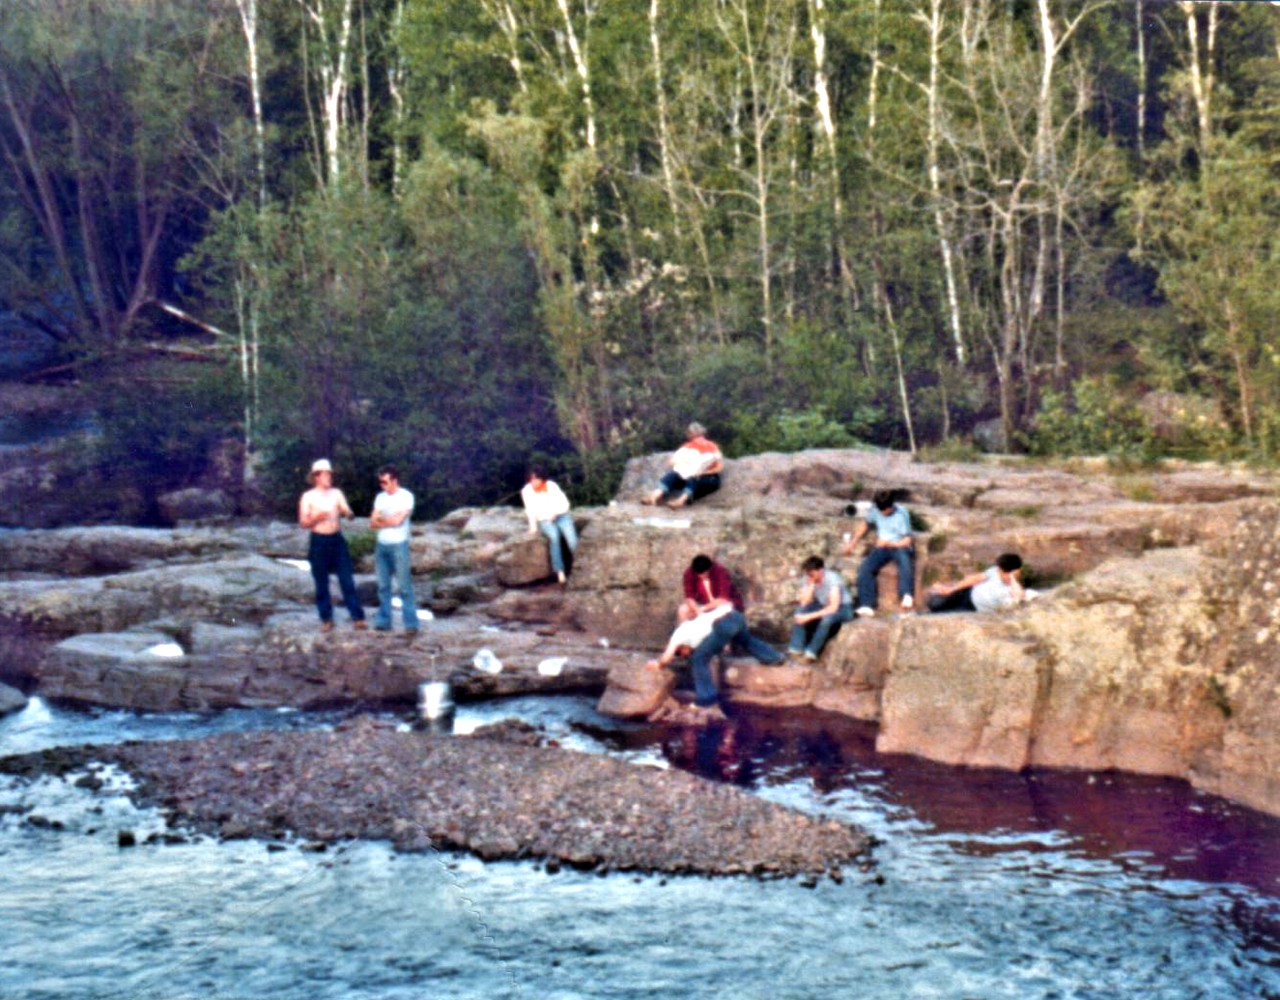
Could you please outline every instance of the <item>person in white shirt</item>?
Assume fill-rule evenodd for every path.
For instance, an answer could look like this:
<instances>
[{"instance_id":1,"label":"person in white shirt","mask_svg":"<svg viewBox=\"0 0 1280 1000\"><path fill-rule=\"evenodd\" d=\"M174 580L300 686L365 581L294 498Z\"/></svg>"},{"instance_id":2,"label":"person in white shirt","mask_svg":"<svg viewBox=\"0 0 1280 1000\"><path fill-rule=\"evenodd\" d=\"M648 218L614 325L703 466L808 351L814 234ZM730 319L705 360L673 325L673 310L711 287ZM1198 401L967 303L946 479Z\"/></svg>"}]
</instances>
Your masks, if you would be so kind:
<instances>
[{"instance_id":1,"label":"person in white shirt","mask_svg":"<svg viewBox=\"0 0 1280 1000\"><path fill-rule=\"evenodd\" d=\"M686 430L686 441L668 460L669 470L661 479L658 486L643 498L642 503L655 506L671 494L676 494L668 506L678 508L720 489L720 474L723 470L723 458L718 445L706 438L706 429L695 421Z\"/></svg>"},{"instance_id":2,"label":"person in white shirt","mask_svg":"<svg viewBox=\"0 0 1280 1000\"><path fill-rule=\"evenodd\" d=\"M379 631L390 631L392 627L392 585L393 577L402 603L402 618L406 634L412 636L419 631L419 619L411 573L410 520L415 504L414 496L410 491L400 486L398 469L391 465L384 465L378 472L378 482L382 489L375 499L370 524L377 532L375 563L380 608L374 620L374 628Z\"/></svg>"},{"instance_id":3,"label":"person in white shirt","mask_svg":"<svg viewBox=\"0 0 1280 1000\"><path fill-rule=\"evenodd\" d=\"M530 468L526 485L521 489L521 497L529 525L529 535L541 531L548 541L551 567L561 585L566 582L565 563L561 543L572 553L576 551L578 541L574 521L569 513L570 507L568 499L557 484L547 478L543 468L536 466Z\"/></svg>"},{"instance_id":4,"label":"person in white shirt","mask_svg":"<svg viewBox=\"0 0 1280 1000\"><path fill-rule=\"evenodd\" d=\"M731 643L762 664L771 665L783 662L785 657L770 645L750 633L745 616L729 603L712 608L677 626L660 656L645 663L648 669L657 670L667 666L679 655L688 656L695 687L695 703L692 721L705 722L724 718L710 660Z\"/></svg>"},{"instance_id":5,"label":"person in white shirt","mask_svg":"<svg viewBox=\"0 0 1280 1000\"><path fill-rule=\"evenodd\" d=\"M997 559L995 565L982 572L973 574L951 583L937 583L932 586L926 602L931 612L940 613L969 611L984 612L995 611L1027 601L1034 595L1024 589L1021 582L1023 563L1021 557L1015 553L1003 553Z\"/></svg>"},{"instance_id":6,"label":"person in white shirt","mask_svg":"<svg viewBox=\"0 0 1280 1000\"><path fill-rule=\"evenodd\" d=\"M323 632L333 630L333 608L329 583L330 574L337 573L344 603L357 630L366 628L365 618L355 586L351 556L341 529L341 518L354 516L342 491L333 486L333 467L327 458L314 461L307 479L311 487L299 500L298 522L301 527L310 531L308 557L315 586L315 600Z\"/></svg>"}]
</instances>

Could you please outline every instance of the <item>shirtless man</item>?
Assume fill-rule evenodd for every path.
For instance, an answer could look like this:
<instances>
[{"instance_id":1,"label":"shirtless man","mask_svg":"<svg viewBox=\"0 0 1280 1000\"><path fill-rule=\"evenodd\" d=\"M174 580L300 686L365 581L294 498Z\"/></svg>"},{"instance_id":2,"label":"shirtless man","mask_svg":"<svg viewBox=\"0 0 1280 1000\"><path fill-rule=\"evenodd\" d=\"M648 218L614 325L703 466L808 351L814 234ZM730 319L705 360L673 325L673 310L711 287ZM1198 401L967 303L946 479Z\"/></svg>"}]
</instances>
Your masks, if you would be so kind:
<instances>
[{"instance_id":1,"label":"shirtless man","mask_svg":"<svg viewBox=\"0 0 1280 1000\"><path fill-rule=\"evenodd\" d=\"M307 480L312 487L300 497L298 518L299 526L310 531L308 557L315 586L315 600L321 623L321 631L328 632L333 630L333 609L329 584L329 574L337 573L344 603L356 629L363 630L367 627L354 582L352 560L340 525L341 517L352 517L353 513L342 491L334 487L332 464L326 459L319 459L313 463Z\"/></svg>"}]
</instances>

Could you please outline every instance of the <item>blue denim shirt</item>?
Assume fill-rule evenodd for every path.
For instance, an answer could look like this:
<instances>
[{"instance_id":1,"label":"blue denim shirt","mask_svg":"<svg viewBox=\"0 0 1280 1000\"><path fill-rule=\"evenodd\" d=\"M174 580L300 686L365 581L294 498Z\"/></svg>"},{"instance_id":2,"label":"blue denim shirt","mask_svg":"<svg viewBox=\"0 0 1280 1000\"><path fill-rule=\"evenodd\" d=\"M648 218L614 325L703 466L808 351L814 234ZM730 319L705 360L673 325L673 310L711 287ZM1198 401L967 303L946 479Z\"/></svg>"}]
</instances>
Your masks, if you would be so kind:
<instances>
[{"instance_id":1,"label":"blue denim shirt","mask_svg":"<svg viewBox=\"0 0 1280 1000\"><path fill-rule=\"evenodd\" d=\"M869 525L876 530L879 540L893 542L911 537L911 526L909 513L905 507L900 504L896 504L890 513L885 514L873 506L868 510L865 518Z\"/></svg>"}]
</instances>

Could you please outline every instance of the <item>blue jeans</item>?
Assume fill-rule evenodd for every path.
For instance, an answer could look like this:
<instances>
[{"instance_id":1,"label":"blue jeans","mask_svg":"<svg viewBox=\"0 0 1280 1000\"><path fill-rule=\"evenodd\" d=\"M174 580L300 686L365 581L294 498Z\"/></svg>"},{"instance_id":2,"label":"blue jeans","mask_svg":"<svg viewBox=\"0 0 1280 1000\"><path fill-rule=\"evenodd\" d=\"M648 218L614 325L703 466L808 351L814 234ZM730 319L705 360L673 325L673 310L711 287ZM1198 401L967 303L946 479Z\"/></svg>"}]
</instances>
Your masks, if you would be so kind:
<instances>
[{"instance_id":1,"label":"blue jeans","mask_svg":"<svg viewBox=\"0 0 1280 1000\"><path fill-rule=\"evenodd\" d=\"M538 521L538 527L549 543L549 555L553 573L563 573L565 569L563 553L561 547L561 539L572 554L576 551L577 543L576 527L570 515L566 512L551 520Z\"/></svg>"},{"instance_id":2,"label":"blue jeans","mask_svg":"<svg viewBox=\"0 0 1280 1000\"><path fill-rule=\"evenodd\" d=\"M321 622L331 622L333 617L333 606L330 592L329 577L333 572L337 574L344 603L353 621L363 621L364 615L355 586L352 562L346 542L341 532L325 535L312 532L310 536L308 557L315 586L315 601Z\"/></svg>"},{"instance_id":3,"label":"blue jeans","mask_svg":"<svg viewBox=\"0 0 1280 1000\"><path fill-rule=\"evenodd\" d=\"M392 624L392 582L393 576L402 602L402 616L405 629L414 631L420 626L411 575L410 546L407 540L399 543L377 543L375 551L375 563L379 600L379 609L373 626L379 629L389 629Z\"/></svg>"},{"instance_id":4,"label":"blue jeans","mask_svg":"<svg viewBox=\"0 0 1280 1000\"><path fill-rule=\"evenodd\" d=\"M698 706L709 706L717 703L718 694L711 668L711 660L731 642L748 655L765 664L781 663L786 658L772 647L749 632L746 620L741 612L733 611L716 620L709 636L695 648L690 656L690 665L695 687L695 701Z\"/></svg>"},{"instance_id":5,"label":"blue jeans","mask_svg":"<svg viewBox=\"0 0 1280 1000\"><path fill-rule=\"evenodd\" d=\"M664 494L683 492L687 495L687 501L691 502L714 492L720 488L720 476L717 472L685 479L672 470L666 473L659 482Z\"/></svg>"},{"instance_id":6,"label":"blue jeans","mask_svg":"<svg viewBox=\"0 0 1280 1000\"><path fill-rule=\"evenodd\" d=\"M841 604L837 612L803 624L794 624L789 645L790 650L797 653L806 652L816 658L821 652L833 631L853 618L853 610L850 605ZM807 614L819 611L824 606L816 602L811 602L796 609L796 614Z\"/></svg>"},{"instance_id":7,"label":"blue jeans","mask_svg":"<svg viewBox=\"0 0 1280 1000\"><path fill-rule=\"evenodd\" d=\"M914 593L913 551L909 548L901 548L877 546L865 557L859 566L857 576L858 606L874 609L877 605L878 590L876 577L881 568L891 561L896 563L898 570L898 593L900 598Z\"/></svg>"}]
</instances>

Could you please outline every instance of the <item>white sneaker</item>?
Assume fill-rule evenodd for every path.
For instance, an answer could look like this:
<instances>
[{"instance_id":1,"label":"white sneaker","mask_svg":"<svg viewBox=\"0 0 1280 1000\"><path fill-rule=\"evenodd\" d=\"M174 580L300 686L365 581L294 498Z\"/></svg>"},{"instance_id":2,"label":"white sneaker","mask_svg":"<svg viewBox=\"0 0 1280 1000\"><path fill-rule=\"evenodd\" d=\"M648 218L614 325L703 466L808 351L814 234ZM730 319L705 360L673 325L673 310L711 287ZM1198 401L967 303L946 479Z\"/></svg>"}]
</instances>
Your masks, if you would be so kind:
<instances>
[{"instance_id":1,"label":"white sneaker","mask_svg":"<svg viewBox=\"0 0 1280 1000\"><path fill-rule=\"evenodd\" d=\"M855 613L858 617L867 618L874 617L875 613L874 609L866 606L862 606L857 609Z\"/></svg>"},{"instance_id":2,"label":"white sneaker","mask_svg":"<svg viewBox=\"0 0 1280 1000\"><path fill-rule=\"evenodd\" d=\"M909 594L902 597L901 602L901 609L904 611L911 611L914 607L914 600L913 595Z\"/></svg>"}]
</instances>

